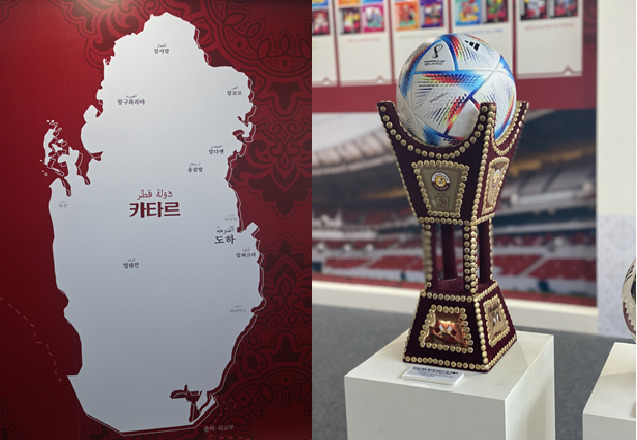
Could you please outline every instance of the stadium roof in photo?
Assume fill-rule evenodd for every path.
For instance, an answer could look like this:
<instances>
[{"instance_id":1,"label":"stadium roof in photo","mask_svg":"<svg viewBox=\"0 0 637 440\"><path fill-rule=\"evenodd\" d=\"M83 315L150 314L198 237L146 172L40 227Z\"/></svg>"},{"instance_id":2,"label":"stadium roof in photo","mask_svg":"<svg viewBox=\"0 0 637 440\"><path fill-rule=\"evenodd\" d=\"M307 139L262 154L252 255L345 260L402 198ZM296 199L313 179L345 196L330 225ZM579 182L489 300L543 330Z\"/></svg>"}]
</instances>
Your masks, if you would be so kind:
<instances>
[{"instance_id":1,"label":"stadium roof in photo","mask_svg":"<svg viewBox=\"0 0 637 440\"><path fill-rule=\"evenodd\" d=\"M313 180L313 200L314 204L352 202L364 200L386 199L404 196L401 180L396 168L394 155L378 114L371 113L319 113L313 115L313 149L312 158ZM512 177L523 171L540 170L560 163L587 157L589 162L594 162L595 146L595 110L546 111L548 110L528 112L516 157L511 167Z\"/></svg>"}]
</instances>

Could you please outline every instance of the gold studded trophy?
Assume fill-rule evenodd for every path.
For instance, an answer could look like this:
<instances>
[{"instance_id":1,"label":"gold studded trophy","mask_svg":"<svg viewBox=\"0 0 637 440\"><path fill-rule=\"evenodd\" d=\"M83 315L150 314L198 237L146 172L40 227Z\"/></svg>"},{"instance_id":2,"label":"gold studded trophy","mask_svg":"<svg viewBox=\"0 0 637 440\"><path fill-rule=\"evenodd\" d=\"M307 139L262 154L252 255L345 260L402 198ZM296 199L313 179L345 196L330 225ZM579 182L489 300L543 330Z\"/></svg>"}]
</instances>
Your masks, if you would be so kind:
<instances>
[{"instance_id":1,"label":"gold studded trophy","mask_svg":"<svg viewBox=\"0 0 637 440\"><path fill-rule=\"evenodd\" d=\"M510 122L496 140L495 136L496 104L487 102L477 105L479 113L470 135L464 141L448 146L428 145L410 134L404 127L392 102L379 102L378 108L383 124L390 139L397 159L397 163L412 210L422 226L424 257L425 285L421 293L404 351L404 362L488 372L516 340L516 333L498 283L492 278L492 222L499 196L518 142L527 106L526 102L516 102L513 97ZM455 240L457 229L461 229L462 253L462 270L456 269ZM437 55L433 42L430 59Z\"/></svg>"}]
</instances>

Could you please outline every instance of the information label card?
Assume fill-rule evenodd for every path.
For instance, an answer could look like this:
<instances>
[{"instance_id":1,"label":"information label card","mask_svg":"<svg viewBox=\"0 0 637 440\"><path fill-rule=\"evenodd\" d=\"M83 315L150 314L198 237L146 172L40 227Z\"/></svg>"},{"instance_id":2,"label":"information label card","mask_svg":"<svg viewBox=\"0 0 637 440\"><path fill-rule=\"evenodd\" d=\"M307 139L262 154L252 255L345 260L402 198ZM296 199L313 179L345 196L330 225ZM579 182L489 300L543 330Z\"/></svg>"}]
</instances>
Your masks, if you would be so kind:
<instances>
[{"instance_id":1,"label":"information label card","mask_svg":"<svg viewBox=\"0 0 637 440\"><path fill-rule=\"evenodd\" d=\"M455 385L464 375L464 371L457 370L443 369L425 366L413 366L403 373L402 378L405 379L451 385Z\"/></svg>"}]
</instances>

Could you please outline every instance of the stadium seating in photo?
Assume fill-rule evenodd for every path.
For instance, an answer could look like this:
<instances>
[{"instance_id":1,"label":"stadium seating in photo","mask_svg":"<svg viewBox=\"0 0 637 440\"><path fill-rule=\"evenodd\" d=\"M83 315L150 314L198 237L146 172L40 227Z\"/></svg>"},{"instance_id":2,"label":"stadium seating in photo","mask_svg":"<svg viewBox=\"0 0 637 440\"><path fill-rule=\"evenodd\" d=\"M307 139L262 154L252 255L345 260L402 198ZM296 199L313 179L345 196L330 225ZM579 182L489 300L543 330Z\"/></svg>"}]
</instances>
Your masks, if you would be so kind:
<instances>
[{"instance_id":1,"label":"stadium seating in photo","mask_svg":"<svg viewBox=\"0 0 637 440\"><path fill-rule=\"evenodd\" d=\"M494 237L493 266L494 277L504 289L526 291L550 292L573 295L595 296L596 280L595 239L594 229L576 231L499 235ZM423 258L419 233L406 233L401 235L374 240L313 240L313 262L317 263L322 273L327 275L401 282L424 283ZM461 248L455 248L457 275L462 274ZM442 267L441 255L438 251L438 268Z\"/></svg>"},{"instance_id":2,"label":"stadium seating in photo","mask_svg":"<svg viewBox=\"0 0 637 440\"><path fill-rule=\"evenodd\" d=\"M503 290L524 292L553 292L564 298L586 298L594 301L596 294L596 271L595 110L549 111L528 112L519 148L506 178L493 222L493 274ZM313 238L312 253L313 269L317 275L353 280L371 279L376 283L393 282L420 286L424 283L423 256L420 224L412 213L396 168L394 153L383 131L376 128L367 134L345 139L342 143L313 153L313 209L312 218ZM458 274L462 272L460 231L456 229L456 255Z\"/></svg>"}]
</instances>

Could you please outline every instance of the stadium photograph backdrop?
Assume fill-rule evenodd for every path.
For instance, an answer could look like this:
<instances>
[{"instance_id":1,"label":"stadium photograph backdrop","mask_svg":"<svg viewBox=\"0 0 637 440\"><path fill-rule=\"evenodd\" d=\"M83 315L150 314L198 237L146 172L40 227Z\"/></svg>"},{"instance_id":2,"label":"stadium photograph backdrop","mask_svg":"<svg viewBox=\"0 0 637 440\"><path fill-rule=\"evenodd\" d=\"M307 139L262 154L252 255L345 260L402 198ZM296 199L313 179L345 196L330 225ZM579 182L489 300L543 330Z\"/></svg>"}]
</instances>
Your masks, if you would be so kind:
<instances>
[{"instance_id":1,"label":"stadium photograph backdrop","mask_svg":"<svg viewBox=\"0 0 637 440\"><path fill-rule=\"evenodd\" d=\"M4 191L0 303L0 431L2 439L303 439L311 437L311 280L310 265L311 167L310 16L304 6L294 1L259 2L56 0L0 0L2 130L3 160L0 171Z\"/></svg>"}]
</instances>

